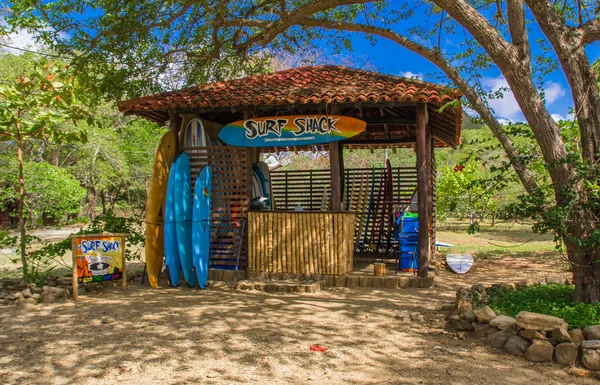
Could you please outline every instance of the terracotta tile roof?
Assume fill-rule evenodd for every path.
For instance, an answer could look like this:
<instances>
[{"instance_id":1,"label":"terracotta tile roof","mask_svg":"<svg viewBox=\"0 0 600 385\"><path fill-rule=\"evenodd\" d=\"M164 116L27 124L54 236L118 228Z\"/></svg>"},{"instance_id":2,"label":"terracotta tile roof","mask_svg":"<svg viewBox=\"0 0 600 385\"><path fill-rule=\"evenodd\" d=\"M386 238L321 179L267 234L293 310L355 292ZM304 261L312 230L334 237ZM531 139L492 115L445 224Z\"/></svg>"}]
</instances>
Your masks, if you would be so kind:
<instances>
[{"instance_id":1,"label":"terracotta tile roof","mask_svg":"<svg viewBox=\"0 0 600 385\"><path fill-rule=\"evenodd\" d=\"M274 73L215 83L123 101L118 104L120 111L127 113L137 113L143 111L164 111L175 108L224 107L295 104L333 103L376 102L426 102L438 105L460 98L461 94L456 90L417 80L336 66L311 66L292 69Z\"/></svg>"}]
</instances>

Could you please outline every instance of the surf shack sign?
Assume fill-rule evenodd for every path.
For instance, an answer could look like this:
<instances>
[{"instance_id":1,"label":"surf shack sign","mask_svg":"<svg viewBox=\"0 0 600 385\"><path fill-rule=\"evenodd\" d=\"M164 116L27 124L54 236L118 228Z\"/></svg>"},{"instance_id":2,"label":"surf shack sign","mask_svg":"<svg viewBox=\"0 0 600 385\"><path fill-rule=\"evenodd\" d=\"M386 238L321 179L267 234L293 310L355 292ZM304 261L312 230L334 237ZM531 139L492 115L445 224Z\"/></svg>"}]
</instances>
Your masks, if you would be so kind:
<instances>
[{"instance_id":1,"label":"surf shack sign","mask_svg":"<svg viewBox=\"0 0 600 385\"><path fill-rule=\"evenodd\" d=\"M84 283L100 282L114 280L121 280L123 288L126 288L126 275L125 240L128 234L116 234L84 234L71 236L72 242L73 269L72 273L73 285L73 298L77 299L79 283Z\"/></svg>"},{"instance_id":2,"label":"surf shack sign","mask_svg":"<svg viewBox=\"0 0 600 385\"><path fill-rule=\"evenodd\" d=\"M219 133L219 138L229 145L247 147L277 147L296 146L328 143L347 139L363 132L366 127L366 122L355 118L333 115L293 115L288 116L262 117L233 122L222 128Z\"/></svg>"}]
</instances>

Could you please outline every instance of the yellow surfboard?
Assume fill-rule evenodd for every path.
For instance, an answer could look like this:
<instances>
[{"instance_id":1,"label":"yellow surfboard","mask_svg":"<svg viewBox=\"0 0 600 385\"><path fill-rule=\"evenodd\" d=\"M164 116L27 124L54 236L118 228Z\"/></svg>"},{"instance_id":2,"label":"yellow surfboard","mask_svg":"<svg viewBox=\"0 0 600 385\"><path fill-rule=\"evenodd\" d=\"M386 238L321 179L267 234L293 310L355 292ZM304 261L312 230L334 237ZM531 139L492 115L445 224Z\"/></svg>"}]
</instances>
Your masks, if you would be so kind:
<instances>
[{"instance_id":1,"label":"yellow surfboard","mask_svg":"<svg viewBox=\"0 0 600 385\"><path fill-rule=\"evenodd\" d=\"M147 203L146 226L145 254L146 258L146 270L150 287L158 288L158 278L162 268L164 251L164 215L167 186L169 171L176 154L176 138L173 132L169 131L162 138L160 142L156 153Z\"/></svg>"}]
</instances>

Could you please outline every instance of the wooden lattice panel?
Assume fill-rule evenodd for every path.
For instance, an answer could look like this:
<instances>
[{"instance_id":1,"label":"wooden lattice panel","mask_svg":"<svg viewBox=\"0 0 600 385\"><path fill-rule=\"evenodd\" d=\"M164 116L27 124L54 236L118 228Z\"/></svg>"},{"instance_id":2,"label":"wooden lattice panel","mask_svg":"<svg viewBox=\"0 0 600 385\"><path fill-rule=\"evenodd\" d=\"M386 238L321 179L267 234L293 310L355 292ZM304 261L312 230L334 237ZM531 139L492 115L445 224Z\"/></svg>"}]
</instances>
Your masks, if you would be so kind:
<instances>
[{"instance_id":1,"label":"wooden lattice panel","mask_svg":"<svg viewBox=\"0 0 600 385\"><path fill-rule=\"evenodd\" d=\"M216 146L214 147L187 147L182 149L190 156L192 186L193 190L196 179L204 166L209 165L212 171L211 222L211 246L210 250L211 262L211 267L231 268L235 265L240 242L242 238L241 229L241 220L246 218L246 210L248 206L247 190L248 182L248 164L247 149L227 146ZM246 268L245 245L242 245L242 254L240 260L240 268Z\"/></svg>"}]
</instances>

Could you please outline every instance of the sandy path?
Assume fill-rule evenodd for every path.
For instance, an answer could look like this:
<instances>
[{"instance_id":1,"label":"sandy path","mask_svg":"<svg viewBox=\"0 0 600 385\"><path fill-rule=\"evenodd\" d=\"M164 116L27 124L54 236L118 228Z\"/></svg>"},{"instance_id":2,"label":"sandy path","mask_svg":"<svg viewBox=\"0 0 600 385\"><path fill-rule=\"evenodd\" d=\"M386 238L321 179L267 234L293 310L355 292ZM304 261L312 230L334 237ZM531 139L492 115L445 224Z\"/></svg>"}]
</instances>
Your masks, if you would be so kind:
<instances>
[{"instance_id":1,"label":"sandy path","mask_svg":"<svg viewBox=\"0 0 600 385\"><path fill-rule=\"evenodd\" d=\"M482 281L500 282L500 266L512 261L482 261L472 274L460 278L447 272L439 272L436 286L430 289L326 291L315 294L269 294L257 292L232 292L221 283L204 292L184 288L152 290L135 286L125 293L113 287L83 297L80 303L36 307L32 310L13 307L0 307L0 383L63 384L106 384L118 382L133 384L242 383L275 384L295 383L342 384L537 384L596 383L590 378L575 378L558 366L538 365L497 352L473 339L459 340L444 332L439 308L452 302L456 287ZM529 270L515 270L515 279L546 275L553 268L545 261L534 263L520 259ZM421 312L426 318L425 324L400 324L393 314L398 311ZM329 348L328 353L315 353L308 349L315 343Z\"/></svg>"}]
</instances>

